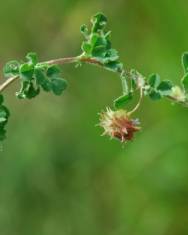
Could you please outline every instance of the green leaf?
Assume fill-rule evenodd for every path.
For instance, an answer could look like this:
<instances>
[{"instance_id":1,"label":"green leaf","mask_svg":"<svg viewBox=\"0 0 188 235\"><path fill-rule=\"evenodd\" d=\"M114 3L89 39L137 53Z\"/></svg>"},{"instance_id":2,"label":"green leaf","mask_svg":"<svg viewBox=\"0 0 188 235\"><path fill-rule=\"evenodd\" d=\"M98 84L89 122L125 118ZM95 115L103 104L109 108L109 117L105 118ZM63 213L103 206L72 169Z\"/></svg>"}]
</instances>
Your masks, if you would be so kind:
<instances>
[{"instance_id":1,"label":"green leaf","mask_svg":"<svg viewBox=\"0 0 188 235\"><path fill-rule=\"evenodd\" d=\"M123 69L123 64L117 61L113 61L111 62L110 62L106 64L105 63L105 68L111 71L116 72L121 72Z\"/></svg>"},{"instance_id":2,"label":"green leaf","mask_svg":"<svg viewBox=\"0 0 188 235\"><path fill-rule=\"evenodd\" d=\"M3 107L1 105L0 110L0 124L1 124L7 121L7 112L1 108Z\"/></svg>"},{"instance_id":3,"label":"green leaf","mask_svg":"<svg viewBox=\"0 0 188 235\"><path fill-rule=\"evenodd\" d=\"M148 84L153 88L157 88L159 86L160 82L160 76L157 74L153 74L149 76L148 80Z\"/></svg>"},{"instance_id":4,"label":"green leaf","mask_svg":"<svg viewBox=\"0 0 188 235\"><path fill-rule=\"evenodd\" d=\"M30 82L27 87L27 88L24 92L24 93L26 97L26 98L31 99L37 96L40 92L40 88L39 87L35 88L32 82Z\"/></svg>"},{"instance_id":5,"label":"green leaf","mask_svg":"<svg viewBox=\"0 0 188 235\"><path fill-rule=\"evenodd\" d=\"M11 61L5 64L5 65L3 69L3 73L5 77L9 77L18 75L19 74L19 70L20 64L18 61L14 60L12 61Z\"/></svg>"},{"instance_id":6,"label":"green leaf","mask_svg":"<svg viewBox=\"0 0 188 235\"><path fill-rule=\"evenodd\" d=\"M103 13L97 13L92 19L92 26L91 33L89 33L89 31L86 25L81 26L81 31L85 36L86 41L83 42L81 48L83 52L83 55L88 58L92 58L96 60L107 69L111 71L121 73L123 70L123 65L119 60L119 56L117 50L113 49L111 45L110 36L111 32L110 31L106 32L105 29L105 25L106 27L107 20L106 15L105 17Z\"/></svg>"},{"instance_id":7,"label":"green leaf","mask_svg":"<svg viewBox=\"0 0 188 235\"><path fill-rule=\"evenodd\" d=\"M34 69L34 68L33 64L31 64L25 63L21 65L19 69L20 78L26 81L31 81L33 77Z\"/></svg>"},{"instance_id":8,"label":"green leaf","mask_svg":"<svg viewBox=\"0 0 188 235\"><path fill-rule=\"evenodd\" d=\"M126 104L131 100L133 96L132 97L132 93L128 93L130 94L120 96L120 97L114 100L114 104L115 108L120 109L124 107L125 107Z\"/></svg>"},{"instance_id":9,"label":"green leaf","mask_svg":"<svg viewBox=\"0 0 188 235\"><path fill-rule=\"evenodd\" d=\"M91 55L92 49L91 43L90 45L88 42L83 42L81 48L82 48L82 52L83 50L87 55Z\"/></svg>"},{"instance_id":10,"label":"green leaf","mask_svg":"<svg viewBox=\"0 0 188 235\"><path fill-rule=\"evenodd\" d=\"M6 139L6 129L5 131L4 127L0 127L0 141L2 141Z\"/></svg>"},{"instance_id":11,"label":"green leaf","mask_svg":"<svg viewBox=\"0 0 188 235\"><path fill-rule=\"evenodd\" d=\"M103 27L105 27L107 22L107 18L104 14L99 12L100 13L98 13L94 16L93 17L91 21L93 25L92 30L92 32L96 32L101 30L105 28Z\"/></svg>"},{"instance_id":12,"label":"green leaf","mask_svg":"<svg viewBox=\"0 0 188 235\"><path fill-rule=\"evenodd\" d=\"M188 52L185 52L182 56L182 63L185 73L188 72Z\"/></svg>"},{"instance_id":13,"label":"green leaf","mask_svg":"<svg viewBox=\"0 0 188 235\"><path fill-rule=\"evenodd\" d=\"M153 100L156 101L156 100L160 100L162 97L160 92L156 90L152 89L149 93L149 97Z\"/></svg>"},{"instance_id":14,"label":"green leaf","mask_svg":"<svg viewBox=\"0 0 188 235\"><path fill-rule=\"evenodd\" d=\"M61 73L61 68L57 65L52 65L48 67L47 72L47 76L53 78L51 77L56 77L60 75Z\"/></svg>"},{"instance_id":15,"label":"green leaf","mask_svg":"<svg viewBox=\"0 0 188 235\"><path fill-rule=\"evenodd\" d=\"M25 92L27 90L29 83L29 81L26 81L22 80L21 82L21 86L20 91L16 92L16 97L19 99L23 99L27 98Z\"/></svg>"},{"instance_id":16,"label":"green leaf","mask_svg":"<svg viewBox=\"0 0 188 235\"><path fill-rule=\"evenodd\" d=\"M109 49L106 53L105 58L108 59L108 62L113 61L117 61L119 58L118 51L114 49Z\"/></svg>"},{"instance_id":17,"label":"green leaf","mask_svg":"<svg viewBox=\"0 0 188 235\"><path fill-rule=\"evenodd\" d=\"M6 117L4 118L8 119L10 115L10 113L7 107L3 105L1 105L0 108L0 117Z\"/></svg>"},{"instance_id":18,"label":"green leaf","mask_svg":"<svg viewBox=\"0 0 188 235\"><path fill-rule=\"evenodd\" d=\"M95 47L92 51L92 57L94 57L101 60L102 63L106 63L110 61L107 57L105 60L106 48L102 45L100 46Z\"/></svg>"},{"instance_id":19,"label":"green leaf","mask_svg":"<svg viewBox=\"0 0 188 235\"><path fill-rule=\"evenodd\" d=\"M181 82L182 82L185 92L188 93L188 72L187 75L186 73L184 77L183 77Z\"/></svg>"},{"instance_id":20,"label":"green leaf","mask_svg":"<svg viewBox=\"0 0 188 235\"><path fill-rule=\"evenodd\" d=\"M42 70L44 69L38 68L36 69L35 70L35 75L37 84L41 86L45 92L46 90L47 92L51 90L51 84L47 77L46 76L44 71Z\"/></svg>"},{"instance_id":21,"label":"green leaf","mask_svg":"<svg viewBox=\"0 0 188 235\"><path fill-rule=\"evenodd\" d=\"M2 105L4 101L4 98L2 94L0 94L0 105Z\"/></svg>"},{"instance_id":22,"label":"green leaf","mask_svg":"<svg viewBox=\"0 0 188 235\"><path fill-rule=\"evenodd\" d=\"M67 85L67 81L61 78L52 78L51 81L51 88L54 94L57 95L61 95L64 90L66 89L68 84Z\"/></svg>"},{"instance_id":23,"label":"green leaf","mask_svg":"<svg viewBox=\"0 0 188 235\"><path fill-rule=\"evenodd\" d=\"M21 84L21 88L19 92L16 92L16 94L17 98L22 99L27 99L25 98L30 99L36 97L40 92L40 87L36 85L35 87L32 81L23 81L22 79Z\"/></svg>"},{"instance_id":24,"label":"green leaf","mask_svg":"<svg viewBox=\"0 0 188 235\"><path fill-rule=\"evenodd\" d=\"M173 86L172 82L168 80L165 80L161 82L157 88L158 92L159 90L161 94L165 96L168 96L171 92L171 90Z\"/></svg>"},{"instance_id":25,"label":"green leaf","mask_svg":"<svg viewBox=\"0 0 188 235\"><path fill-rule=\"evenodd\" d=\"M33 65L36 65L38 62L38 58L36 53L32 52L31 52L27 54L26 57L29 63Z\"/></svg>"},{"instance_id":26,"label":"green leaf","mask_svg":"<svg viewBox=\"0 0 188 235\"><path fill-rule=\"evenodd\" d=\"M0 117L0 124L6 122L7 119L4 117Z\"/></svg>"},{"instance_id":27,"label":"green leaf","mask_svg":"<svg viewBox=\"0 0 188 235\"><path fill-rule=\"evenodd\" d=\"M6 137L6 132L5 127L8 121L8 119L10 115L10 113L8 109L4 105L0 105L0 141L3 141Z\"/></svg>"},{"instance_id":28,"label":"green leaf","mask_svg":"<svg viewBox=\"0 0 188 235\"><path fill-rule=\"evenodd\" d=\"M105 46L106 43L104 37L103 37L97 33L95 33L91 34L90 42L92 47L93 48L99 46Z\"/></svg>"},{"instance_id":29,"label":"green leaf","mask_svg":"<svg viewBox=\"0 0 188 235\"><path fill-rule=\"evenodd\" d=\"M92 56L95 57L105 57L106 53L108 49L107 48L107 41L103 34L102 36L97 33L93 33L92 35L91 33L90 44L92 49L91 50Z\"/></svg>"},{"instance_id":30,"label":"green leaf","mask_svg":"<svg viewBox=\"0 0 188 235\"><path fill-rule=\"evenodd\" d=\"M83 34L85 38L88 38L89 34L89 32L88 28L84 23L80 28L81 33Z\"/></svg>"}]
</instances>

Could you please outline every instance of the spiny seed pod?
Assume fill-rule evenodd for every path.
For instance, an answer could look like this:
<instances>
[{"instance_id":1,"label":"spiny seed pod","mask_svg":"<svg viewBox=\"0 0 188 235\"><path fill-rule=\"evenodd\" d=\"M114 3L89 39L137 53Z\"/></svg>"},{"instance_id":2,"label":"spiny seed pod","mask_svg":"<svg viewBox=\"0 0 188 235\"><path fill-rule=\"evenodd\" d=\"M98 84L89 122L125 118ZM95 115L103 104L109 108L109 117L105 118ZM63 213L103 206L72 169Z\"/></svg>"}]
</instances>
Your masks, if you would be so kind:
<instances>
[{"instance_id":1,"label":"spiny seed pod","mask_svg":"<svg viewBox=\"0 0 188 235\"><path fill-rule=\"evenodd\" d=\"M103 128L104 128L104 133L101 135L107 135L111 137L112 138L116 138L118 139L122 142L126 142L132 140L134 136L134 133L140 130L141 129L139 125L140 124L138 120L131 119L129 114L124 110L121 109L121 110L114 111L109 108L107 108L106 112L104 112L100 113L100 121L99 125Z\"/></svg>"}]
</instances>

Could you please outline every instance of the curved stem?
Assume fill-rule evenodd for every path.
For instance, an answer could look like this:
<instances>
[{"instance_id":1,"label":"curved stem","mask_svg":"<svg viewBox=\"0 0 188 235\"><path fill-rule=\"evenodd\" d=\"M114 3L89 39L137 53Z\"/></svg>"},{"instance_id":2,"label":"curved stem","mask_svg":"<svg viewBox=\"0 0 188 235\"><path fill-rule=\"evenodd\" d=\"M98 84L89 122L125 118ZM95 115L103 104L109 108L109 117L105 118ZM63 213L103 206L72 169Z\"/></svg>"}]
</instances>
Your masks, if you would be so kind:
<instances>
[{"instance_id":1,"label":"curved stem","mask_svg":"<svg viewBox=\"0 0 188 235\"><path fill-rule=\"evenodd\" d=\"M11 77L4 82L4 83L0 85L0 92L4 91L9 85L19 78L19 76L15 76Z\"/></svg>"},{"instance_id":2,"label":"curved stem","mask_svg":"<svg viewBox=\"0 0 188 235\"><path fill-rule=\"evenodd\" d=\"M50 61L43 62L41 63L46 63L50 65L57 64L61 65L64 64L73 63L78 62L78 57L65 57L67 58L62 58L50 60Z\"/></svg>"},{"instance_id":3,"label":"curved stem","mask_svg":"<svg viewBox=\"0 0 188 235\"><path fill-rule=\"evenodd\" d=\"M130 115L134 113L136 110L137 112L137 110L140 106L143 96L143 88L140 88L140 95L139 100L135 107L129 112L128 111L128 115Z\"/></svg>"},{"instance_id":4,"label":"curved stem","mask_svg":"<svg viewBox=\"0 0 188 235\"><path fill-rule=\"evenodd\" d=\"M81 56L76 56L78 57L73 57L61 58L48 61L40 63L40 64L45 63L50 64L48 65L58 64L60 65L73 63L82 62L93 64L100 66L102 66L104 65L95 59L93 58L88 58ZM11 84L19 78L19 76L14 76L9 78L6 81L0 85L0 94L3 91Z\"/></svg>"}]
</instances>

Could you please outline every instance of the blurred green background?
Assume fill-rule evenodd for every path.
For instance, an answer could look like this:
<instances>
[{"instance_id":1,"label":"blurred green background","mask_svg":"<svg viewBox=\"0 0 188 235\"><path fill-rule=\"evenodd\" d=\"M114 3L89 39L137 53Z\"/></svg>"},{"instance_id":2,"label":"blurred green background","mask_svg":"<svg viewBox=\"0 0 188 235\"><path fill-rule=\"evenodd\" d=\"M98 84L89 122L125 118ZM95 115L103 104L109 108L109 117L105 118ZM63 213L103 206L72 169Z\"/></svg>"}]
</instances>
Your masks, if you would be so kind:
<instances>
[{"instance_id":1,"label":"blurred green background","mask_svg":"<svg viewBox=\"0 0 188 235\"><path fill-rule=\"evenodd\" d=\"M32 101L17 101L14 94L19 84L15 84L5 91L6 103L10 108L12 114L8 129L8 138L3 145L3 150L0 154L0 235L127 235L188 235L188 110L176 105L170 105L168 101L153 102L146 98L144 103L137 114L141 121L143 128L134 141L123 148L119 142L100 136L102 130L94 125L98 123L97 113L111 104L112 100L120 94L121 88L118 78L115 74L87 65L83 66L79 69L74 69L72 65L64 65L64 76L69 82L69 88L60 98L44 93ZM135 68L146 74L157 72L164 78L170 79L178 83L182 73L180 58L182 52L188 50L188 17L187 13L188 1L184 0L118 0L114 1L104 0L87 1L83 0L47 0L43 1L33 0L7 0L1 2L0 13L0 41L1 67L9 60L17 58L22 59L28 51L36 51L40 56L41 61L64 56L73 56L79 54L82 37L79 30L81 24L89 22L90 16L101 10L109 17L109 27L112 31L113 46L119 50L122 60L128 68Z\"/></svg>"}]
</instances>

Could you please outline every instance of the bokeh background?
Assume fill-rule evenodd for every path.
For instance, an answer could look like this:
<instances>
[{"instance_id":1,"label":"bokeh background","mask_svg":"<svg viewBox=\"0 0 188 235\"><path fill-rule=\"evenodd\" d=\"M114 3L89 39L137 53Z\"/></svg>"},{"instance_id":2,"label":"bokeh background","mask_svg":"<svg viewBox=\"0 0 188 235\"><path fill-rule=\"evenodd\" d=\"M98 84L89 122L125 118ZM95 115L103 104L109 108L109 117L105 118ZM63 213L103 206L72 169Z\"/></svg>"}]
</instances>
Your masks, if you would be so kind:
<instances>
[{"instance_id":1,"label":"bokeh background","mask_svg":"<svg viewBox=\"0 0 188 235\"><path fill-rule=\"evenodd\" d=\"M5 91L6 103L10 108L12 113L8 129L8 138L3 145L3 150L0 154L0 235L135 235L188 235L188 110L176 105L172 105L167 101L153 102L146 98L142 107L137 114L141 121L143 128L134 141L123 147L119 142L110 140L106 137L100 137L101 129L95 126L98 122L97 112L112 104L112 100L120 94L121 89L118 77L114 74L86 64L78 70L71 65L65 65L63 69L65 78L69 80L69 88L60 98L44 93L32 101L17 101L13 94L18 88L18 84L14 84ZM79 54L82 37L79 30L81 24L89 22L90 16L101 10L109 17L109 27L112 31L113 46L119 50L122 60L128 68L136 68L146 75L153 72L158 72L165 79L170 79L178 83L182 74L180 57L182 52L188 50L188 17L187 13L188 1L184 0L97 0L93 1L79 0L47 0L43 1L33 0L7 0L1 2L0 13L0 43L1 67L9 60L17 58L22 59L28 51L36 51L40 56L41 61L64 56L71 56Z\"/></svg>"}]
</instances>

